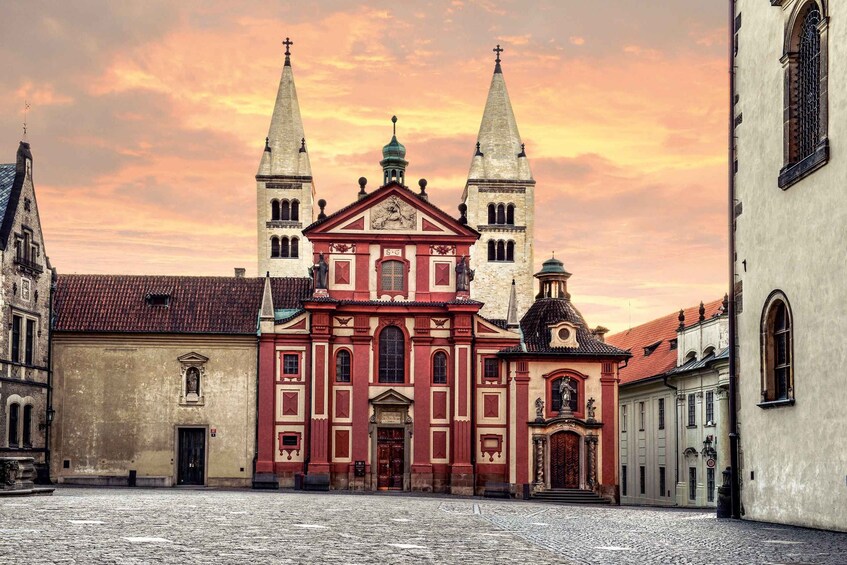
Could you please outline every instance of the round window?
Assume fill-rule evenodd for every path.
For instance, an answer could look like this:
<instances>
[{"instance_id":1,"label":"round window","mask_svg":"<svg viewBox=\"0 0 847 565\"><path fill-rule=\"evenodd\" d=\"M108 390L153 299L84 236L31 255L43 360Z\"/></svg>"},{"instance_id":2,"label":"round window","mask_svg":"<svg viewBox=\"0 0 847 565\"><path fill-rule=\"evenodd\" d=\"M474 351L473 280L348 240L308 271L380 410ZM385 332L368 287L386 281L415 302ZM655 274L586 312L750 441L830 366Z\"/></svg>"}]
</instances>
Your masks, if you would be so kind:
<instances>
[{"instance_id":1,"label":"round window","mask_svg":"<svg viewBox=\"0 0 847 565\"><path fill-rule=\"evenodd\" d=\"M562 328L558 330L558 335L559 339L563 341L567 341L570 337L571 333L570 329L566 328Z\"/></svg>"}]
</instances>

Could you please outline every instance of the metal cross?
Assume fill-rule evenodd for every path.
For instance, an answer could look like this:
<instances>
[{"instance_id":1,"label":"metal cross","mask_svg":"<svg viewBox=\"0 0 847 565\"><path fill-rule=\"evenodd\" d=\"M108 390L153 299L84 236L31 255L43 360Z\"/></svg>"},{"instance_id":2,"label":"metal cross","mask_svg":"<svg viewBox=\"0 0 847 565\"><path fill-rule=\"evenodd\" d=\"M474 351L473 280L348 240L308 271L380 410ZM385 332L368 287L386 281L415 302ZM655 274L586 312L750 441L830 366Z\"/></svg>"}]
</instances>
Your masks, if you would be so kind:
<instances>
[{"instance_id":1,"label":"metal cross","mask_svg":"<svg viewBox=\"0 0 847 565\"><path fill-rule=\"evenodd\" d=\"M31 106L26 100L25 102L24 116L23 127L23 136L25 140L27 133L27 113Z\"/></svg>"},{"instance_id":2,"label":"metal cross","mask_svg":"<svg viewBox=\"0 0 847 565\"><path fill-rule=\"evenodd\" d=\"M286 39L283 43L286 47L285 55L290 57L290 52L289 47L294 44L290 39L291 38L286 37Z\"/></svg>"},{"instance_id":3,"label":"metal cross","mask_svg":"<svg viewBox=\"0 0 847 565\"><path fill-rule=\"evenodd\" d=\"M501 45L497 44L496 48L492 49L496 54L496 58L495 63L500 63L501 61L500 57L500 53L504 51L505 50L499 46Z\"/></svg>"}]
</instances>

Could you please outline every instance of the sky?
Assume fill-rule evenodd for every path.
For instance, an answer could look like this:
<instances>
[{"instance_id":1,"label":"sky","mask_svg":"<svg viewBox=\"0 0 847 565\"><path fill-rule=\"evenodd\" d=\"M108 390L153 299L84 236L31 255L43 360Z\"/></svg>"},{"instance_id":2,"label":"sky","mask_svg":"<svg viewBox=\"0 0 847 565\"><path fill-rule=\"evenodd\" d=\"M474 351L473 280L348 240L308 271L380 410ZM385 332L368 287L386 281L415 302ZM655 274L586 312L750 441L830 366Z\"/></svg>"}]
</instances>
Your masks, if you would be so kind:
<instances>
[{"instance_id":1,"label":"sky","mask_svg":"<svg viewBox=\"0 0 847 565\"><path fill-rule=\"evenodd\" d=\"M60 273L231 275L235 266L256 275L256 176L282 67L285 37L292 38L292 64L318 197L328 200L327 213L354 201L360 175L378 181L382 146L391 138L391 115L398 115L398 138L407 147L408 179L427 178L430 201L454 215L466 180L494 63L493 46L502 45L502 69L536 184L535 260L538 265L554 252L572 274L568 290L590 325L605 325L615 333L681 308L722 297L727 286L726 181L727 73L725 3L694 0L454 0L415 2L345 0L234 2L229 0L117 2L85 0L6 2L0 24L0 162L13 162L25 119L34 158L33 172L47 255Z\"/></svg>"}]
</instances>

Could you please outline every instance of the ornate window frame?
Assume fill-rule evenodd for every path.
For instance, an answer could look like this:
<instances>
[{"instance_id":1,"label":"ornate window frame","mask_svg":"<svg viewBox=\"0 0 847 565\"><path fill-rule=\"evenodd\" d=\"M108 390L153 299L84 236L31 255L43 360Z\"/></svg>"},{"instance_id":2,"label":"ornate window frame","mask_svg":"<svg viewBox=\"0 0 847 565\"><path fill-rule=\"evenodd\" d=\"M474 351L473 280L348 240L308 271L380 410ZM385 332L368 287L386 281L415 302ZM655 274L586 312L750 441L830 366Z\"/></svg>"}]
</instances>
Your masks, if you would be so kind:
<instances>
[{"instance_id":1,"label":"ornate window frame","mask_svg":"<svg viewBox=\"0 0 847 565\"><path fill-rule=\"evenodd\" d=\"M191 352L176 358L180 365L180 391L179 404L190 406L202 406L205 402L204 392L206 377L206 364L210 359L196 352ZM189 382L188 384L189 371L196 374L198 379L196 392L189 392Z\"/></svg>"},{"instance_id":2,"label":"ornate window frame","mask_svg":"<svg viewBox=\"0 0 847 565\"><path fill-rule=\"evenodd\" d=\"M781 290L774 290L767 298L763 307L760 325L760 340L761 402L757 405L762 408L770 408L794 405L795 398L793 336L794 332L794 316L788 298ZM777 397L776 368L775 364L777 331L786 339L787 372L784 397ZM774 326L778 305L784 306L787 329L777 330Z\"/></svg>"},{"instance_id":3,"label":"ornate window frame","mask_svg":"<svg viewBox=\"0 0 847 565\"><path fill-rule=\"evenodd\" d=\"M411 340L407 329L401 320L384 320L377 329L374 335L373 345L375 355L376 365L375 384L380 386L391 385L397 386L410 384L410 348ZM399 330L402 338L403 370L403 380L397 381L383 381L381 377L382 359L380 352L383 334L390 326Z\"/></svg>"},{"instance_id":4,"label":"ornate window frame","mask_svg":"<svg viewBox=\"0 0 847 565\"><path fill-rule=\"evenodd\" d=\"M567 377L575 384L576 397L575 402L576 409L572 411L573 417L581 419L585 417L585 407L587 400L585 397L585 383L587 376L571 369L562 369L550 373L543 376L545 380L545 391L546 401L545 410L548 418L554 418L559 417L559 411L553 409L553 398L559 394L557 384L559 379Z\"/></svg>"},{"instance_id":5,"label":"ornate window frame","mask_svg":"<svg viewBox=\"0 0 847 565\"><path fill-rule=\"evenodd\" d=\"M795 5L787 21L784 32L783 54L780 60L784 69L783 141L784 165L779 174L778 184L781 189L785 190L825 165L829 159L828 122L828 26L829 20L826 0L799 0ZM820 13L820 22L817 26L819 37L819 45L818 134L818 141L814 149L804 155L798 146L798 134L801 116L798 91L800 78L801 40L805 19L810 10L816 8Z\"/></svg>"}]
</instances>

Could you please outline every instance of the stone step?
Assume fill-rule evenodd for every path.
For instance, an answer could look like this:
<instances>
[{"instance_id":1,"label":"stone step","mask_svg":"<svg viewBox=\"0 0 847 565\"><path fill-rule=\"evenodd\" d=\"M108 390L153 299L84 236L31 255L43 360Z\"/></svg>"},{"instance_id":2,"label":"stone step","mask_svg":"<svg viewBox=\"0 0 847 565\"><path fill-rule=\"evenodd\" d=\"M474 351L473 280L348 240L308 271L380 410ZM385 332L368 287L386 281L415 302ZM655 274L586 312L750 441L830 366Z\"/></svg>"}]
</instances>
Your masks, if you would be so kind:
<instances>
[{"instance_id":1,"label":"stone step","mask_svg":"<svg viewBox=\"0 0 847 565\"><path fill-rule=\"evenodd\" d=\"M609 500L599 496L592 491L577 489L552 489L538 492L532 495L532 499L548 502L572 504L590 504L605 505L610 504Z\"/></svg>"}]
</instances>

